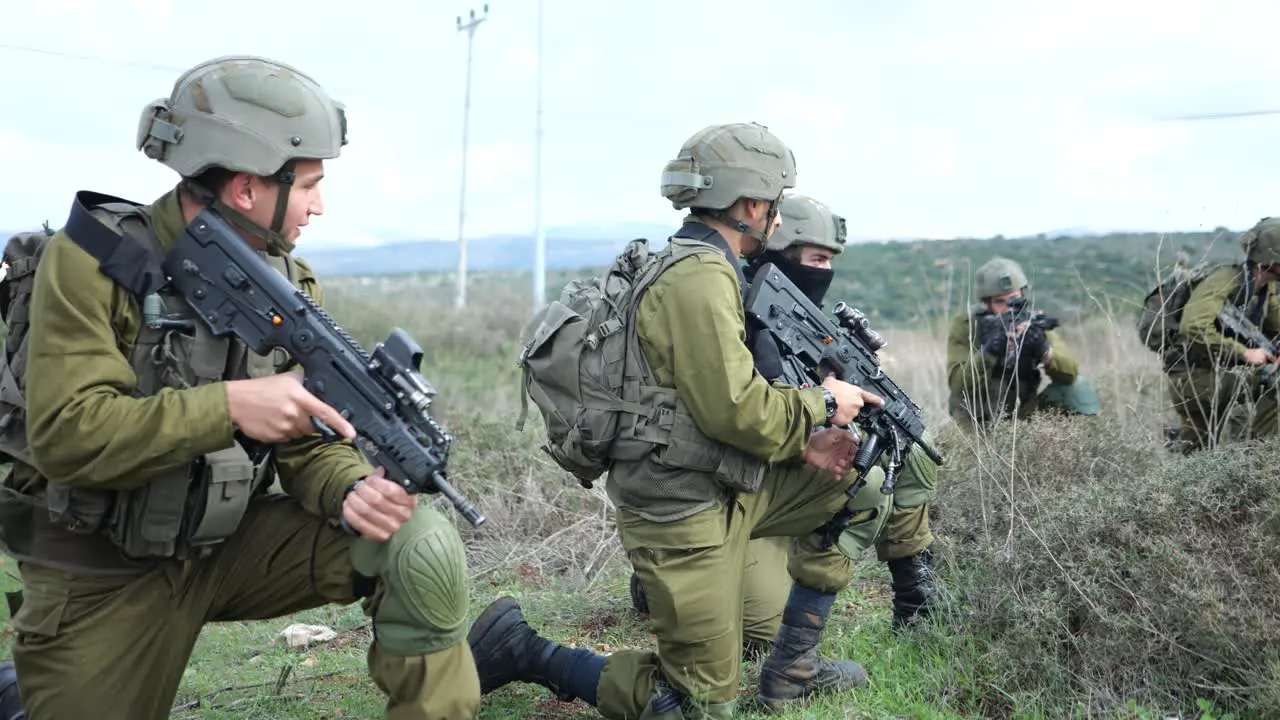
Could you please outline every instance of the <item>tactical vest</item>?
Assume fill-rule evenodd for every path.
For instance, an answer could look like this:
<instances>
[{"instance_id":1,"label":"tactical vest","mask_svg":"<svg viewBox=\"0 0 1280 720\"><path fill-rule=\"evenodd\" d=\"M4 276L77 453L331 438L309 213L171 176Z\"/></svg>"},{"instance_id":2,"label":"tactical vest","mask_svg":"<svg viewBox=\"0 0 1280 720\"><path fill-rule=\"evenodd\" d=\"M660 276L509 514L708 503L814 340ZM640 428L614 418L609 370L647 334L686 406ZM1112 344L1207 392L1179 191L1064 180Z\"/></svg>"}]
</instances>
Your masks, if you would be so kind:
<instances>
[{"instance_id":1,"label":"tactical vest","mask_svg":"<svg viewBox=\"0 0 1280 720\"><path fill-rule=\"evenodd\" d=\"M626 348L624 398L654 410L648 415L628 414L620 431L613 464L609 471L606 489L613 504L654 522L674 522L726 501L732 492L756 493L763 479L765 463L757 457L705 436L674 389L658 385L641 345L636 326L636 311L647 289L666 270L681 261L698 254L713 253L728 257L742 284L741 269L718 234L700 234L698 239L685 237L691 227L687 224L639 277L625 316Z\"/></svg>"},{"instance_id":2,"label":"tactical vest","mask_svg":"<svg viewBox=\"0 0 1280 720\"><path fill-rule=\"evenodd\" d=\"M168 470L143 487L125 491L84 488L49 482L33 494L20 492L36 475L26 442L24 415L10 408L0 433L0 450L16 459L2 489L4 509L0 513L7 550L18 559L85 572L126 572L165 558L186 559L206 555L236 530L252 495L266 488L275 478L270 449L238 436L232 446ZM112 319L118 344L124 351L138 379L134 397L153 396L163 388L184 389L220 381L264 377L287 368L288 355L278 349L263 357L232 337L214 337L181 296L166 287L146 296L140 306L130 297L140 322L132 332L122 317ZM125 230L156 253L161 252L143 208L125 204L104 204L90 210L92 215L117 234ZM310 292L314 277L302 272L293 257L263 256L295 285ZM7 365L0 377L0 399L22 399L22 369ZM22 280L22 273L35 273L35 262L28 267L10 269L10 280Z\"/></svg>"}]
</instances>

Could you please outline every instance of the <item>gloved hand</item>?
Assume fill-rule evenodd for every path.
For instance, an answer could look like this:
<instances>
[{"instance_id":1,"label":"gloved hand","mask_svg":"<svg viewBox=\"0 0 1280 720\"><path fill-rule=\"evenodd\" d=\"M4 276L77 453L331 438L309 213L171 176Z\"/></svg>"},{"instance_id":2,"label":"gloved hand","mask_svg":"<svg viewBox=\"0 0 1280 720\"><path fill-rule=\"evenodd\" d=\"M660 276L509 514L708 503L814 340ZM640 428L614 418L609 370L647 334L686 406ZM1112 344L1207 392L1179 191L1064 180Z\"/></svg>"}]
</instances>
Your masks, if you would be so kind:
<instances>
[{"instance_id":1,"label":"gloved hand","mask_svg":"<svg viewBox=\"0 0 1280 720\"><path fill-rule=\"evenodd\" d=\"M1021 334L1019 353L1021 358L1025 358L1026 362L1035 365L1040 363L1048 347L1048 342L1044 330L1037 326L1031 325Z\"/></svg>"},{"instance_id":2,"label":"gloved hand","mask_svg":"<svg viewBox=\"0 0 1280 720\"><path fill-rule=\"evenodd\" d=\"M1007 347L1008 337L999 319L994 317L987 317L983 322L980 328L979 340L981 351L1003 362Z\"/></svg>"}]
</instances>

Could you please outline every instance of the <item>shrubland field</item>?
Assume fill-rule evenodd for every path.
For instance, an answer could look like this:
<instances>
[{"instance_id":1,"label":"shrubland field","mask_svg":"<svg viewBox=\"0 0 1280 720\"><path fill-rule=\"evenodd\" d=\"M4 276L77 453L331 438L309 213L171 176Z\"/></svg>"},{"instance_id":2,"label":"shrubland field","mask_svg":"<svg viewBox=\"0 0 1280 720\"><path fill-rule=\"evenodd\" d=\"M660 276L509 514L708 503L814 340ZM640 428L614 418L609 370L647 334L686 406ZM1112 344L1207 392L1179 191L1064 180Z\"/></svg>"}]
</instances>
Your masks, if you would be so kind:
<instances>
[{"instance_id":1,"label":"shrubland field","mask_svg":"<svg viewBox=\"0 0 1280 720\"><path fill-rule=\"evenodd\" d=\"M934 296L916 316L882 319L887 371L926 409L934 437L946 456L934 518L937 564L945 588L937 620L898 636L890 634L888 571L868 552L839 601L822 648L868 666L871 688L797 709L789 718L1280 717L1280 579L1274 552L1280 529L1276 452L1280 443L1269 441L1182 458L1166 452L1160 430L1170 415L1160 368L1132 331L1132 304L1147 280L1138 274L1104 292L1061 280L1052 296L1083 298L1065 335L1103 396L1104 414L1087 419L1010 422L976 439L961 433L945 415L944 325L968 300L961 291ZM467 311L452 310L452 279L435 275L327 280L331 313L367 346L398 325L411 332L425 348L424 371L439 390L438 413L456 437L450 476L490 519L477 531L450 512L467 543L472 577L472 616L499 594L520 595L531 622L555 639L599 649L652 645L647 627L632 614L626 590L627 566L612 529L612 513L601 489L586 491L538 450L542 424L534 409L523 433L512 428L519 411L518 334L529 315L528 275L473 275ZM271 621L209 625L200 639L176 700L173 718L381 718L381 696L365 674L366 618L353 606L315 610ZM590 718L596 713L582 704L559 703L536 686L515 686L487 697L482 718ZM288 650L274 636L294 621L328 625L338 637L303 650ZM953 269L920 260L911 272L927 273L919 298L956 280ZM830 295L870 312L883 302L862 284L840 285ZM850 252L840 259L845 280L862 266L875 264ZM754 685L756 666L744 664L743 692ZM1087 276L1058 263L1058 278ZM548 286L554 294L566 276L558 274ZM990 248L972 251L981 263Z\"/></svg>"}]
</instances>

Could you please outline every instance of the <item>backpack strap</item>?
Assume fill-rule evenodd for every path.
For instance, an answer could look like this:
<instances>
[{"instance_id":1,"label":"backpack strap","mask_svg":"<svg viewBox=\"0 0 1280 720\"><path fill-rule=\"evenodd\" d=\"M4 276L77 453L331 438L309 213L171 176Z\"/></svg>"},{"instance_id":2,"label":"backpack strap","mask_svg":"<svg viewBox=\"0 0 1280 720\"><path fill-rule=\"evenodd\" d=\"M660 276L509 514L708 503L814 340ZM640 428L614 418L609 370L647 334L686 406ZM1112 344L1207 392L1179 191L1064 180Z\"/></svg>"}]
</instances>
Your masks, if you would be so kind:
<instances>
[{"instance_id":1,"label":"backpack strap","mask_svg":"<svg viewBox=\"0 0 1280 720\"><path fill-rule=\"evenodd\" d=\"M722 250L727 260L734 269L739 282L740 292L744 302L749 288L742 266L741 260L735 255L722 235L704 223L693 221L688 221L672 237L686 238L707 243Z\"/></svg>"},{"instance_id":2,"label":"backpack strap","mask_svg":"<svg viewBox=\"0 0 1280 720\"><path fill-rule=\"evenodd\" d=\"M123 287L140 300L163 286L166 281L156 240L147 225L139 219L138 223L122 221L122 233L118 234L92 215L90 208L114 204L139 209L138 216L146 217L140 210L141 204L94 191L78 191L75 196L65 229L70 238L83 250L98 260L100 272Z\"/></svg>"}]
</instances>

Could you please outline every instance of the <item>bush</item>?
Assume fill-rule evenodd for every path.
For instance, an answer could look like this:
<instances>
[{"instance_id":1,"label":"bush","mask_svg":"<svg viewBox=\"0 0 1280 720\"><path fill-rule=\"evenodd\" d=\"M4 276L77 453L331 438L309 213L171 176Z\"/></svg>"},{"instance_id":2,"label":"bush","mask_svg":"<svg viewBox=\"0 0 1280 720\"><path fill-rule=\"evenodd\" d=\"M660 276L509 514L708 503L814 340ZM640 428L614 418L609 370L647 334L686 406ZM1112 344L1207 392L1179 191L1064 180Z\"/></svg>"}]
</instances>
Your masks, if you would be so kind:
<instances>
[{"instance_id":1,"label":"bush","mask_svg":"<svg viewBox=\"0 0 1280 720\"><path fill-rule=\"evenodd\" d=\"M973 700L984 712L1038 706L1057 713L1076 709L1091 714L1115 709L1131 699L1154 707L1187 707L1199 698L1269 716L1280 715L1280 578L1273 553L1280 535L1280 489L1276 481L1280 443L1273 440L1175 459L1163 452L1153 434L1111 414L1090 420L1038 417L968 441L949 436L953 459L939 496L940 568L947 578L951 602L946 623L981 640L989 694Z\"/></svg>"}]
</instances>

